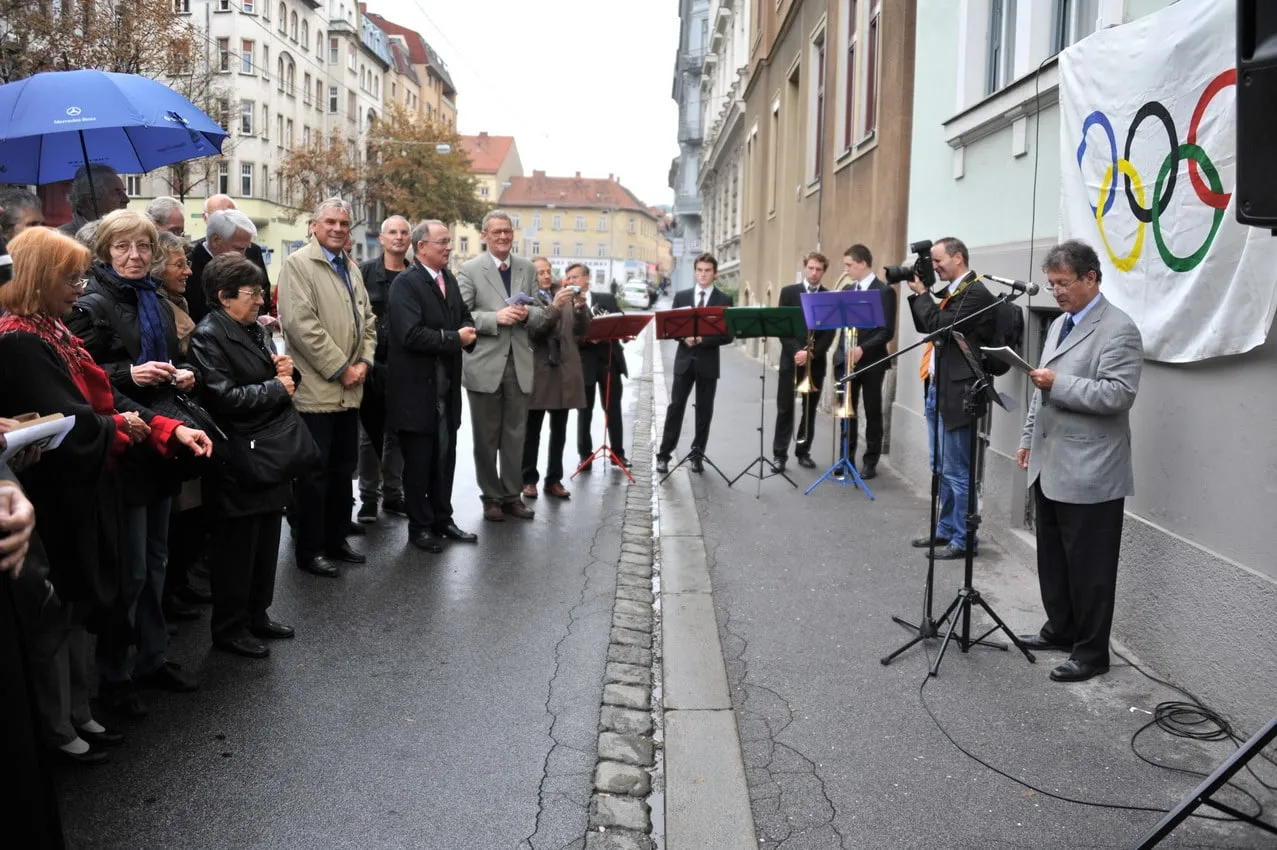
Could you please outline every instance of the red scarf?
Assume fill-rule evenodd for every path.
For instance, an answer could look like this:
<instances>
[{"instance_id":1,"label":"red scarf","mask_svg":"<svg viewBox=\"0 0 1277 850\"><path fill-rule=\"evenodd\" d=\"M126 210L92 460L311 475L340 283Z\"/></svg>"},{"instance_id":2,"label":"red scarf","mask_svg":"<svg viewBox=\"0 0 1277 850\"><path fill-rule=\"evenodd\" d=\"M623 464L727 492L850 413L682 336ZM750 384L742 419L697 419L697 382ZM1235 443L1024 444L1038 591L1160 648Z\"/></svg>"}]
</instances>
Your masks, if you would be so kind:
<instances>
[{"instance_id":1,"label":"red scarf","mask_svg":"<svg viewBox=\"0 0 1277 850\"><path fill-rule=\"evenodd\" d=\"M83 346L82 341L74 336L60 319L39 313L28 316L19 316L10 313L0 316L0 334L12 332L25 332L36 336L50 346L67 368L72 379L97 414L115 415L114 398L108 376L93 360Z\"/></svg>"}]
</instances>

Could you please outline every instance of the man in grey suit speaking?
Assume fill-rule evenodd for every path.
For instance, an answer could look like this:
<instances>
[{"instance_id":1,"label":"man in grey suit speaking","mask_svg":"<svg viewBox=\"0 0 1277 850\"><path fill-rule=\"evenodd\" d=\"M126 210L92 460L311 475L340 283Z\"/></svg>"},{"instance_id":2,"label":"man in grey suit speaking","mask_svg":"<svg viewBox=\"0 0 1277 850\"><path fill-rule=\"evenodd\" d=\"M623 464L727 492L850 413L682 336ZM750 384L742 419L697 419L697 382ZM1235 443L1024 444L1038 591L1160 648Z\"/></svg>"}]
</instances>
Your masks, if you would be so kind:
<instances>
[{"instance_id":1,"label":"man in grey suit speaking","mask_svg":"<svg viewBox=\"0 0 1277 850\"><path fill-rule=\"evenodd\" d=\"M532 263L511 253L514 233L510 215L495 209L484 216L481 235L488 251L462 265L458 277L461 295L472 316L478 336L474 352L464 359L463 383L469 398L477 479L484 503L484 520L502 521L507 515L530 520L535 514L521 501L523 448L530 395L533 389L534 363L528 332L537 330L545 320L544 308L532 300L537 288L536 271ZM528 304L516 304L520 292L527 297Z\"/></svg>"},{"instance_id":2,"label":"man in grey suit speaking","mask_svg":"<svg viewBox=\"0 0 1277 850\"><path fill-rule=\"evenodd\" d=\"M1047 621L1038 634L1020 638L1031 648L1068 650L1070 659L1053 669L1049 677L1056 681L1082 681L1107 671L1125 498L1134 493L1129 412L1135 401L1143 363L1142 338L1131 318L1100 295L1101 270L1096 252L1083 241L1069 240L1049 250L1043 267L1063 314L1050 326L1039 368L1029 373L1036 389L1026 417L1016 462L1025 470L1036 501L1038 574Z\"/></svg>"}]
</instances>

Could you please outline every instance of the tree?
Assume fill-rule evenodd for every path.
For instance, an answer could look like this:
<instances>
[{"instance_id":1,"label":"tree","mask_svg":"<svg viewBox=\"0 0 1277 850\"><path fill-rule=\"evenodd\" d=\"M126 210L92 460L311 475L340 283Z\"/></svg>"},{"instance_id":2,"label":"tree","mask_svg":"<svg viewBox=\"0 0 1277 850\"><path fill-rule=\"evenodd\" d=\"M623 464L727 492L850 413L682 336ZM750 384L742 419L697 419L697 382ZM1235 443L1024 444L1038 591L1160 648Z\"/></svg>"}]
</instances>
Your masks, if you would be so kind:
<instances>
[{"instance_id":1,"label":"tree","mask_svg":"<svg viewBox=\"0 0 1277 850\"><path fill-rule=\"evenodd\" d=\"M335 196L347 199L357 214L361 208L360 200L364 190L364 171L357 159L357 151L335 131L327 139L321 134L315 134L310 141L288 152L280 173L286 187L284 202L296 211L298 216L312 211L321 200Z\"/></svg>"},{"instance_id":2,"label":"tree","mask_svg":"<svg viewBox=\"0 0 1277 850\"><path fill-rule=\"evenodd\" d=\"M406 216L411 221L433 218L446 222L462 222L478 224L487 210L477 197L476 182L471 173L471 164L455 130L438 121L412 114L399 104L390 104L387 115L374 121L370 133L367 162L367 196L379 202L387 211ZM439 153L439 145L449 145L448 153Z\"/></svg>"}]
</instances>

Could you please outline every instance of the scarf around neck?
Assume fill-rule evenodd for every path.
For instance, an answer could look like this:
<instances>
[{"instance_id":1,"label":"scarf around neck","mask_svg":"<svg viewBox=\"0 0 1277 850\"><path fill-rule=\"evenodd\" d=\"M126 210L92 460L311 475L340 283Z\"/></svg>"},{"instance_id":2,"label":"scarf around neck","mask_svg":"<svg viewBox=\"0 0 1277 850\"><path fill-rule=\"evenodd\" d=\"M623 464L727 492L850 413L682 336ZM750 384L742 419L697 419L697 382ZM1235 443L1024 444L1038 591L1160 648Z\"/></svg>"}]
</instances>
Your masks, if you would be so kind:
<instances>
[{"instance_id":1,"label":"scarf around neck","mask_svg":"<svg viewBox=\"0 0 1277 850\"><path fill-rule=\"evenodd\" d=\"M166 362L170 360L158 292L159 284L148 276L141 279L124 279L110 266L100 266L105 274L122 286L130 288L136 293L140 331L140 351L136 361L138 365L152 361Z\"/></svg>"}]
</instances>

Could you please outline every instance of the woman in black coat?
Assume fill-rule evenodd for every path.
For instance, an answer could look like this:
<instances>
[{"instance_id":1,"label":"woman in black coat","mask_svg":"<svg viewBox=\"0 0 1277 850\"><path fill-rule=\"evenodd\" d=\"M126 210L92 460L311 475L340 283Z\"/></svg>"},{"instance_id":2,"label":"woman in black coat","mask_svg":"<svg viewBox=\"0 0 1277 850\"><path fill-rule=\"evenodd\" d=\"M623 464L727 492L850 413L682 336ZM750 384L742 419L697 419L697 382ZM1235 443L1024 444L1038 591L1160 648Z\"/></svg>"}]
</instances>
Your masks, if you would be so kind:
<instances>
[{"instance_id":1,"label":"woman in black coat","mask_svg":"<svg viewBox=\"0 0 1277 850\"><path fill-rule=\"evenodd\" d=\"M191 355L204 378L206 406L222 430L233 439L222 454L236 450L234 437L256 434L291 413L292 397L299 377L290 358L274 352L270 336L256 320L264 304L266 281L263 271L239 254L229 253L214 258L205 268L201 280L211 310L200 322L191 338ZM224 461L206 482L206 501L215 515L209 578L213 595L212 637L215 647L252 658L265 658L270 650L261 639L294 637L293 628L274 622L267 614L273 595L283 513L290 499L290 480L282 480L259 489L236 479L235 466Z\"/></svg>"}]
</instances>

